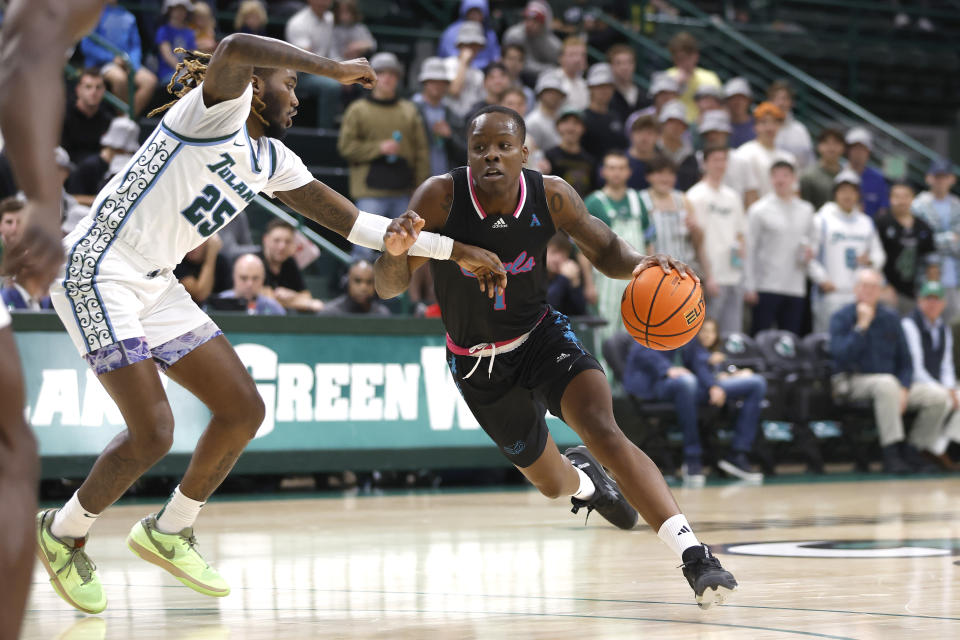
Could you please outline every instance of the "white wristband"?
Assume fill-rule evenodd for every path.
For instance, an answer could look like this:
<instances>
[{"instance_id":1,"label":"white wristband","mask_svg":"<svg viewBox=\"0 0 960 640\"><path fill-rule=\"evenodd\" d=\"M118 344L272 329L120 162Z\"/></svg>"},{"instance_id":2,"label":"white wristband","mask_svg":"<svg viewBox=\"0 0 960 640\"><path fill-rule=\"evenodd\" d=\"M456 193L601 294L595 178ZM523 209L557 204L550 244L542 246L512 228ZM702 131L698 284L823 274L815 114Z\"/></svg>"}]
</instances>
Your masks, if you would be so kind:
<instances>
[{"instance_id":1,"label":"white wristband","mask_svg":"<svg viewBox=\"0 0 960 640\"><path fill-rule=\"evenodd\" d=\"M379 251L384 249L383 238L391 221L385 217L363 211L359 211L357 219L347 238L351 243ZM414 245L408 250L408 255L443 260L450 260L454 243L453 239L431 232L421 231Z\"/></svg>"},{"instance_id":2,"label":"white wristband","mask_svg":"<svg viewBox=\"0 0 960 640\"><path fill-rule=\"evenodd\" d=\"M358 214L356 221L347 238L352 243L361 246L379 251L383 251L383 239L390 222L390 220L382 216L369 213L361 210Z\"/></svg>"},{"instance_id":3,"label":"white wristband","mask_svg":"<svg viewBox=\"0 0 960 640\"><path fill-rule=\"evenodd\" d=\"M454 243L454 239L435 233L421 231L415 243L408 251L408 255L423 257L440 260L449 260L451 256Z\"/></svg>"}]
</instances>

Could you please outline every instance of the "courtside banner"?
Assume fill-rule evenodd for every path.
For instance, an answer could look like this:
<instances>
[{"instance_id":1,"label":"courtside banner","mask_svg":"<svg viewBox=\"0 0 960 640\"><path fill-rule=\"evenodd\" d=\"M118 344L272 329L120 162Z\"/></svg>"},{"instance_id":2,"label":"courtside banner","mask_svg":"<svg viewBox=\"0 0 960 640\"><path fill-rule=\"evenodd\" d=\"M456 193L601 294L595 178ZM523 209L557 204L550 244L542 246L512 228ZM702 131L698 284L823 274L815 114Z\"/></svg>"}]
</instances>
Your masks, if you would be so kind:
<instances>
[{"instance_id":1,"label":"courtside banner","mask_svg":"<svg viewBox=\"0 0 960 640\"><path fill-rule=\"evenodd\" d=\"M271 451L462 448L467 447L497 448L481 429L463 401L448 370L443 335L436 322L406 319L302 318L217 318L219 323L253 377L266 406L266 418L248 451ZM41 456L70 456L97 455L124 426L117 407L73 347L65 332L48 318L19 319L15 321L16 337L23 363L27 389L27 414L39 441ZM210 416L206 407L187 392L161 374L176 421L173 453L191 453ZM561 421L548 415L548 426L560 446L579 443L579 438ZM389 334L377 334L378 326Z\"/></svg>"}]
</instances>

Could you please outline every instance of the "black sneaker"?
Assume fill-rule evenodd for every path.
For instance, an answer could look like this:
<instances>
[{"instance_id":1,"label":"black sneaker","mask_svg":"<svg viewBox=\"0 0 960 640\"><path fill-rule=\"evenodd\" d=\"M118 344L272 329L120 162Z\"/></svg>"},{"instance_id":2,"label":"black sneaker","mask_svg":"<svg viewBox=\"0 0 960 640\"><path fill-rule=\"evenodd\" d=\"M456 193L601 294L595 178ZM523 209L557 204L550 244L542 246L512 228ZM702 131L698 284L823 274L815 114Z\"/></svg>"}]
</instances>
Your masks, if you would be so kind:
<instances>
[{"instance_id":1,"label":"black sneaker","mask_svg":"<svg viewBox=\"0 0 960 640\"><path fill-rule=\"evenodd\" d=\"M745 452L733 452L718 463L718 467L730 476L735 477L748 482L758 483L763 481L764 475L758 472L754 472Z\"/></svg>"},{"instance_id":2,"label":"black sneaker","mask_svg":"<svg viewBox=\"0 0 960 640\"><path fill-rule=\"evenodd\" d=\"M738 587L738 583L732 574L724 569L717 558L711 554L706 544L686 549L682 555L683 562L681 566L683 573L694 592L698 605L703 609L708 609L714 604L723 604Z\"/></svg>"},{"instance_id":3,"label":"black sneaker","mask_svg":"<svg viewBox=\"0 0 960 640\"><path fill-rule=\"evenodd\" d=\"M588 500L582 500L571 496L572 513L577 514L580 508L586 507L588 511L587 518L594 509L610 523L619 528L628 530L635 526L639 517L638 513L627 501L619 489L616 483L583 445L566 450L565 454L575 467L584 472L591 480L595 487L594 495Z\"/></svg>"},{"instance_id":4,"label":"black sneaker","mask_svg":"<svg viewBox=\"0 0 960 640\"><path fill-rule=\"evenodd\" d=\"M882 447L883 468L882 469L884 473L901 475L910 473L912 470L910 466L903 458L900 453L901 443L898 442Z\"/></svg>"}]
</instances>

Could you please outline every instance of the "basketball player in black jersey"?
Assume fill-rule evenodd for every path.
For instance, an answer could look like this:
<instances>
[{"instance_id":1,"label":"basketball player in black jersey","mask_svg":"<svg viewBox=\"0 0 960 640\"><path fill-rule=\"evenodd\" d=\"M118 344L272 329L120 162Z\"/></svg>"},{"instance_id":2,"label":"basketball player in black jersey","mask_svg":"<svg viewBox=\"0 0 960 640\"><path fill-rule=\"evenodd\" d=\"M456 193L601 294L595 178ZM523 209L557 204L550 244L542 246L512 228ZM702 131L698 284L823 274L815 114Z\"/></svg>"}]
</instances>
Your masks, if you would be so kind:
<instances>
[{"instance_id":1,"label":"basketball player in black jersey","mask_svg":"<svg viewBox=\"0 0 960 640\"><path fill-rule=\"evenodd\" d=\"M696 538L654 463L622 433L614 419L610 389L599 362L581 345L566 317L547 306L546 244L558 229L567 232L590 262L608 277L627 280L647 268L674 269L684 277L696 277L686 266L662 255L644 257L588 212L574 189L560 178L521 168L527 158L524 121L518 113L496 105L478 110L467 126L468 165L429 179L418 188L405 215L392 222L385 235L386 252L376 262L376 287L382 298L397 296L407 288L411 274L427 260L405 254L422 228L498 253L507 273L465 273L454 262L430 262L438 300L447 332L448 362L453 378L478 422L508 458L547 497L571 496L574 509L595 509L615 526L629 530L636 524L638 513L683 560L683 572L703 609L723 601L737 586L736 580ZM545 426L544 414L547 409L573 427L585 444L561 454Z\"/></svg>"}]
</instances>

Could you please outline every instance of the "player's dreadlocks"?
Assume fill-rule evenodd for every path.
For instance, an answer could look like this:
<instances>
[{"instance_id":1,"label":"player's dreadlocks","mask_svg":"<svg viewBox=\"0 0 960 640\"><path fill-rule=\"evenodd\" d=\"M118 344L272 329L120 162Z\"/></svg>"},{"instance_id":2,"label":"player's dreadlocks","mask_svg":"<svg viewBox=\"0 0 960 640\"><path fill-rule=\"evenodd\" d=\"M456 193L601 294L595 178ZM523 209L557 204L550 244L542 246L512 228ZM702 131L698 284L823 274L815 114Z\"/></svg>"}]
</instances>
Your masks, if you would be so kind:
<instances>
[{"instance_id":1,"label":"player's dreadlocks","mask_svg":"<svg viewBox=\"0 0 960 640\"><path fill-rule=\"evenodd\" d=\"M161 114L174 105L177 101L199 85L204 79L208 63L213 55L197 51L188 51L182 48L176 48L174 53L183 55L182 61L178 63L174 73L167 87L167 91L172 95L176 96L174 100L151 111L147 117L153 117ZM257 96L253 95L251 112L264 126L270 126L261 114L266 107L265 103ZM178 83L182 85L178 90L176 87Z\"/></svg>"}]
</instances>

